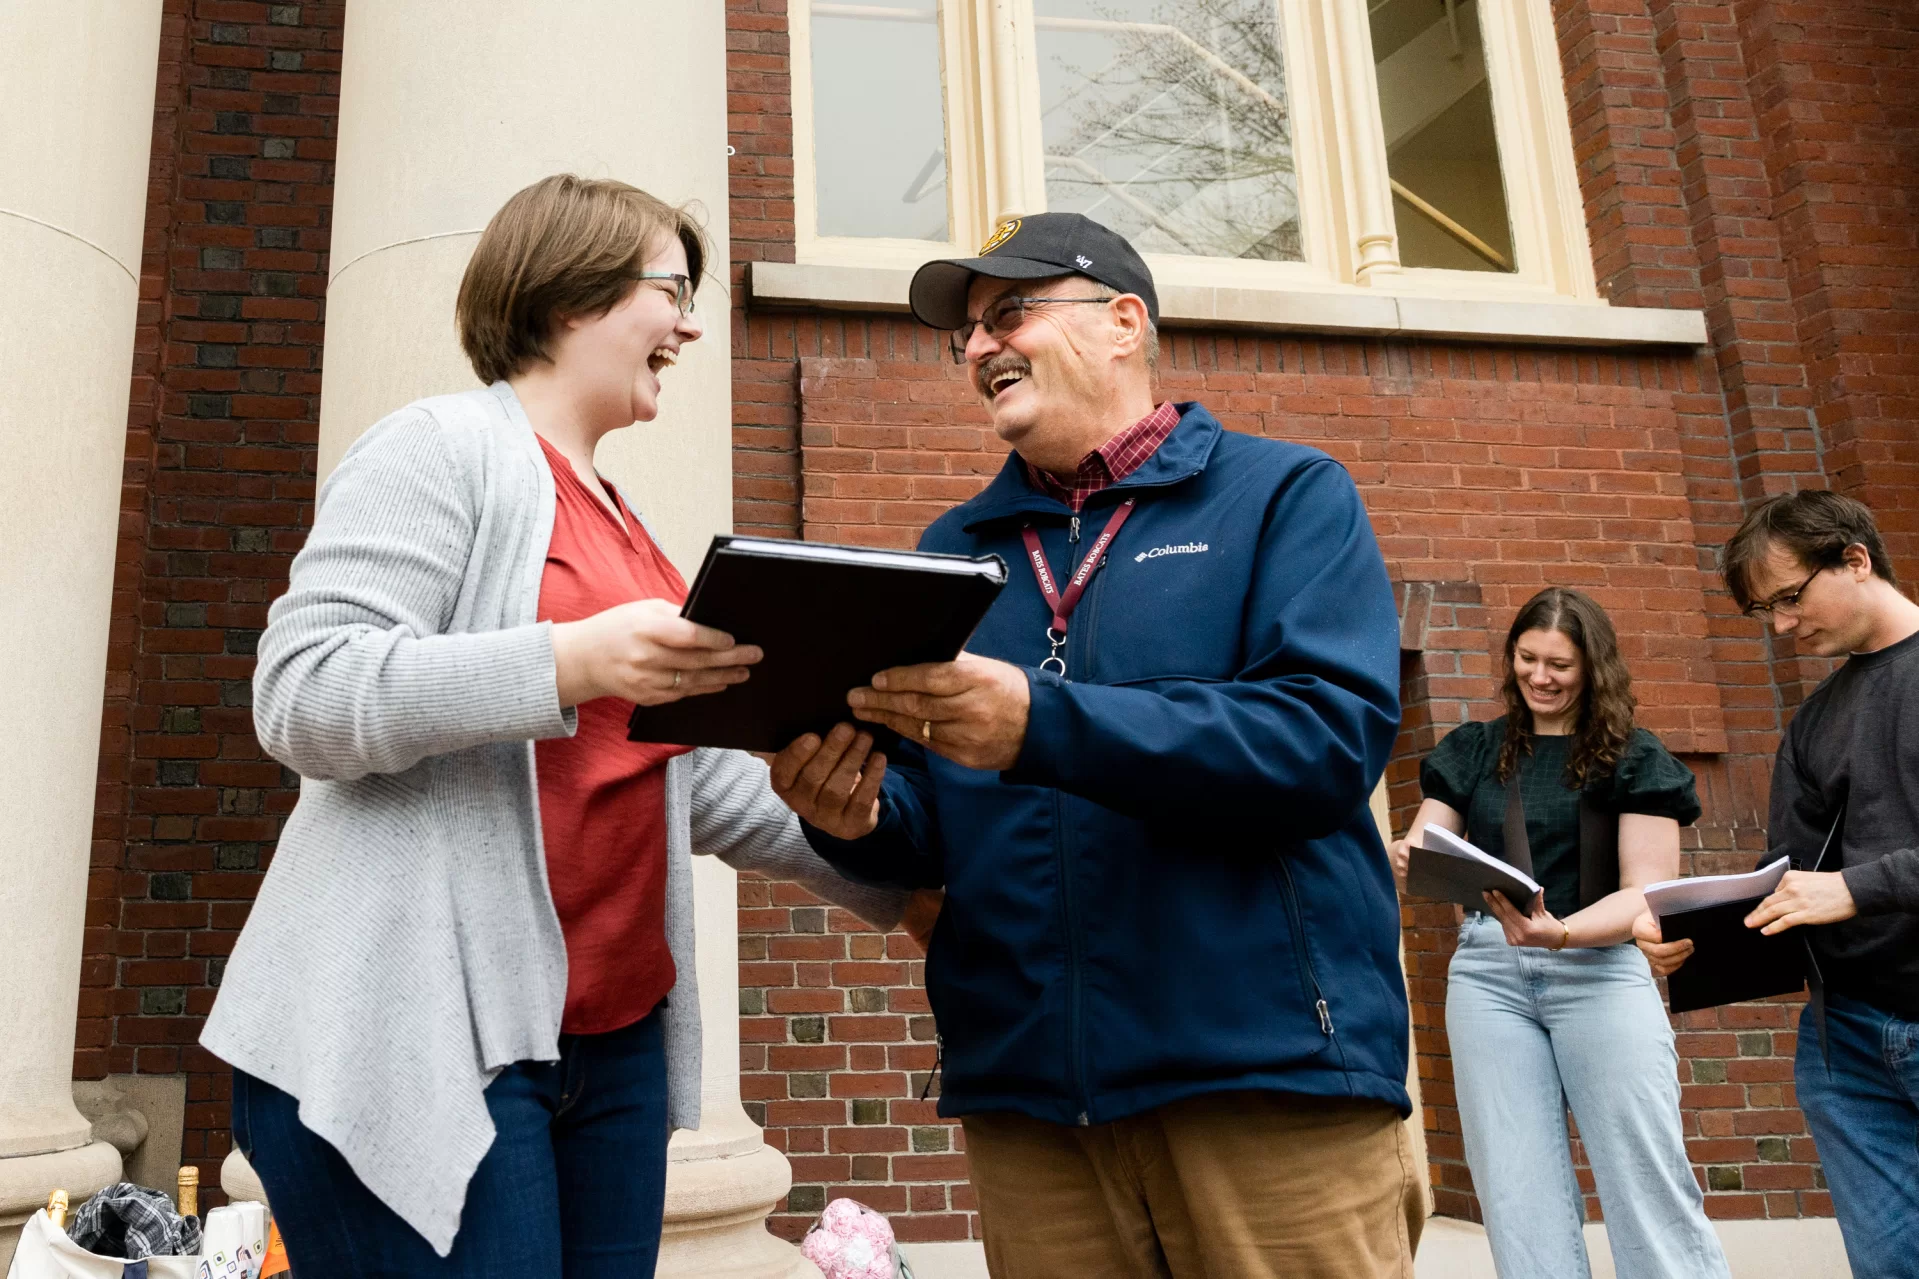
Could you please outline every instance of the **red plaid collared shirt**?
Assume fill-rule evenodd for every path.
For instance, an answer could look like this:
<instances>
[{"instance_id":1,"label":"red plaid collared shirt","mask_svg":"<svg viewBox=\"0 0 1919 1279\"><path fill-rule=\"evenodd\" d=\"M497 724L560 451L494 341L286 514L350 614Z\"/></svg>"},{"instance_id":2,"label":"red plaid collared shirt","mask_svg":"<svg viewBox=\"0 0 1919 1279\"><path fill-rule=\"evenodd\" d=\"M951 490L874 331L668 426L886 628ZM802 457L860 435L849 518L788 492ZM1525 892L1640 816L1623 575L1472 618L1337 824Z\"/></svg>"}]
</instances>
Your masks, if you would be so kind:
<instances>
[{"instance_id":1,"label":"red plaid collared shirt","mask_svg":"<svg viewBox=\"0 0 1919 1279\"><path fill-rule=\"evenodd\" d=\"M1027 471L1034 484L1047 494L1067 504L1077 514L1090 496L1130 475L1154 454L1179 423L1180 415L1173 403L1168 400L1134 425L1116 435L1081 460L1069 483L1027 462Z\"/></svg>"}]
</instances>

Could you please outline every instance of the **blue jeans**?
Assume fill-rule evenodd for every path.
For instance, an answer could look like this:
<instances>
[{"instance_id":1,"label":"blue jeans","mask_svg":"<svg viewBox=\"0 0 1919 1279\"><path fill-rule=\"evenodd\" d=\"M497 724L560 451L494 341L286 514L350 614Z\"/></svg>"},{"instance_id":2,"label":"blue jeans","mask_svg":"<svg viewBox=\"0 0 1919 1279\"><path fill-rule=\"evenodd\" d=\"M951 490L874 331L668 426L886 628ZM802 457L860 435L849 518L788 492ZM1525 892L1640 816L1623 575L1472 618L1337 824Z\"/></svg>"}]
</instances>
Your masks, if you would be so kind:
<instances>
[{"instance_id":1,"label":"blue jeans","mask_svg":"<svg viewBox=\"0 0 1919 1279\"><path fill-rule=\"evenodd\" d=\"M1586 1279L1591 1274L1582 1233L1584 1210L1569 1147L1566 1108L1570 1104L1594 1174L1618 1279L1727 1279L1728 1268L1682 1142L1675 1040L1646 961L1633 944L1560 951L1507 946L1500 924L1489 915L1468 914L1448 980L1447 1027L1465 1148L1500 1279Z\"/></svg>"},{"instance_id":2,"label":"blue jeans","mask_svg":"<svg viewBox=\"0 0 1919 1279\"><path fill-rule=\"evenodd\" d=\"M1904 1021L1857 1000L1829 994L1827 1012L1830 1075L1820 1053L1817 1031L1809 1009L1801 1017L1795 1065L1796 1096L1815 1140L1855 1279L1911 1279L1919 1276L1919 1022Z\"/></svg>"},{"instance_id":3,"label":"blue jeans","mask_svg":"<svg viewBox=\"0 0 1919 1279\"><path fill-rule=\"evenodd\" d=\"M505 1069L485 1091L496 1136L468 1186L460 1227L450 1254L442 1259L425 1239L364 1186L335 1148L300 1124L294 1097L241 1071L234 1072L233 1137L263 1182L296 1275L328 1279L464 1279L510 1275L518 1279L647 1279L654 1274L662 1227L668 1135L664 1039L658 1011L636 1024L600 1035L561 1035L559 1062L519 1062Z\"/></svg>"}]
</instances>

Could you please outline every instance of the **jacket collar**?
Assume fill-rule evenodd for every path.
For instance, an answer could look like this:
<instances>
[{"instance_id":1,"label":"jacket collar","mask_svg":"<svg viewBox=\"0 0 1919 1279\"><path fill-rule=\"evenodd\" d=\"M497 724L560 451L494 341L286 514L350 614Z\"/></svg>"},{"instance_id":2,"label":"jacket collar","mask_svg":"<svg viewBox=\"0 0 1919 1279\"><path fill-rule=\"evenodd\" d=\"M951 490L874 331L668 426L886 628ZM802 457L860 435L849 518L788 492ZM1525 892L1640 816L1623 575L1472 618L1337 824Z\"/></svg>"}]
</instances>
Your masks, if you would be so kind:
<instances>
[{"instance_id":1,"label":"jacket collar","mask_svg":"<svg viewBox=\"0 0 1919 1279\"><path fill-rule=\"evenodd\" d=\"M1156 452L1127 477L1093 495L1088 504L1111 505L1118 500L1108 494L1124 495L1132 491L1173 486L1202 473L1224 428L1197 402L1177 403L1181 416L1178 424ZM965 505L962 528L970 533L992 522L1024 515L1044 515L1059 521L1073 514L1068 506L1034 485L1021 458L1013 452L989 487Z\"/></svg>"}]
</instances>

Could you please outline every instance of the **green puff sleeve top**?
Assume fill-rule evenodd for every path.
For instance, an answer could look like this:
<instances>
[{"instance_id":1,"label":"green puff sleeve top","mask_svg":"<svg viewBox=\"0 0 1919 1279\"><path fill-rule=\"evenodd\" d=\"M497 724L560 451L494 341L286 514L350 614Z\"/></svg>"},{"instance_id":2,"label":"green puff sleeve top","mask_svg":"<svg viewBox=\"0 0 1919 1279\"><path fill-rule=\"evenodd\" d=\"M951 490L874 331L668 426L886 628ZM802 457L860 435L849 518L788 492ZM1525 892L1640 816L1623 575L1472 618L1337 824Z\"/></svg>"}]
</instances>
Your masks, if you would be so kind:
<instances>
[{"instance_id":1,"label":"green puff sleeve top","mask_svg":"<svg viewBox=\"0 0 1919 1279\"><path fill-rule=\"evenodd\" d=\"M1579 792L1564 779L1572 737L1534 736L1532 754L1519 758L1518 774L1535 879L1544 887L1546 908L1561 919L1579 910ZM1463 724L1441 740L1422 764L1420 779L1423 796L1445 804L1466 817L1466 839L1493 856L1504 858L1503 821L1507 788L1493 774L1506 731L1503 719ZM1612 775L1587 786L1587 795L1603 813L1634 813L1667 817L1686 827L1700 815L1693 774L1647 729L1635 728Z\"/></svg>"}]
</instances>

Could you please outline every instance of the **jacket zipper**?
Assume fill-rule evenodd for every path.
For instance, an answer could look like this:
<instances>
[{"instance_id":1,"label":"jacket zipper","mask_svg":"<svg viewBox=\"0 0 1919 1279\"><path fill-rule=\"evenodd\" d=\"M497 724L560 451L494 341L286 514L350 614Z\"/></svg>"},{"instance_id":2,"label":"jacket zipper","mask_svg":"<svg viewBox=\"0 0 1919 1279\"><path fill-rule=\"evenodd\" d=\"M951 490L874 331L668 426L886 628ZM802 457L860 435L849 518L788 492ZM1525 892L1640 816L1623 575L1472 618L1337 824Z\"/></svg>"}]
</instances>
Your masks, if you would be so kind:
<instances>
[{"instance_id":1,"label":"jacket zipper","mask_svg":"<svg viewBox=\"0 0 1919 1279\"><path fill-rule=\"evenodd\" d=\"M1328 1005L1307 945L1302 913L1299 908L1296 887L1289 864L1281 857L1276 861L1281 871L1287 906L1293 928L1302 980L1309 988L1306 992L1313 998L1320 1029L1323 1035L1331 1038L1335 1032Z\"/></svg>"},{"instance_id":2,"label":"jacket zipper","mask_svg":"<svg viewBox=\"0 0 1919 1279\"><path fill-rule=\"evenodd\" d=\"M1090 1126L1090 1100L1086 1083L1083 1023L1080 942L1076 913L1074 909L1070 859L1068 855L1062 802L1056 790L1053 797L1056 837L1060 851L1059 869L1068 940L1069 990L1068 1037L1071 1083L1078 1106L1076 1122L1081 1127ZM1083 671L1093 646L1086 638L1095 628L1097 613L1095 601L1100 585L1097 572L1082 605L1090 610L1085 626L1068 629L1068 672ZM1069 545L1080 542L1081 517L1073 515L1069 527ZM1069 558L1069 574L1078 572L1080 565Z\"/></svg>"},{"instance_id":3,"label":"jacket zipper","mask_svg":"<svg viewBox=\"0 0 1919 1279\"><path fill-rule=\"evenodd\" d=\"M1079 1108L1076 1121L1080 1126L1089 1126L1089 1105L1084 1078L1084 1060L1081 1026L1081 971L1080 942L1071 881L1071 864L1066 843L1062 804L1056 789L1053 793L1053 816L1061 899L1067 945L1068 1003L1068 1022L1067 1031L1069 1082Z\"/></svg>"}]
</instances>

